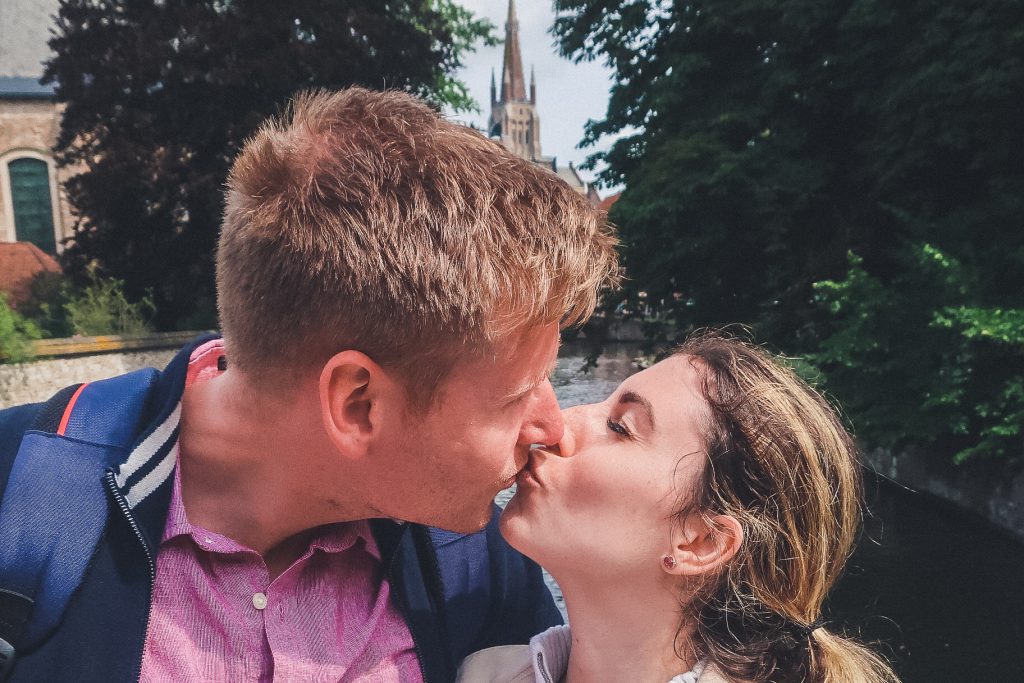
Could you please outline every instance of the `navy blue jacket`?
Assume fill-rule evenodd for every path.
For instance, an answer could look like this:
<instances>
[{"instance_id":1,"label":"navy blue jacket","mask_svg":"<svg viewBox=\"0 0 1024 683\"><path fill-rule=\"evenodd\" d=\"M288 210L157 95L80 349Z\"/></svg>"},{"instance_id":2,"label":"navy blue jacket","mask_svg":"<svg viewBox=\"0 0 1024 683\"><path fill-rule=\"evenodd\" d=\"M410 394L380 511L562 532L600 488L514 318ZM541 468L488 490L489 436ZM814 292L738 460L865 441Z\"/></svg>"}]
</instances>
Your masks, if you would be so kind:
<instances>
[{"instance_id":1,"label":"navy blue jacket","mask_svg":"<svg viewBox=\"0 0 1024 683\"><path fill-rule=\"evenodd\" d=\"M53 434L55 416L40 403L0 410L0 492L5 492L18 450L49 456L76 457L76 451L96 450L98 442L106 462L102 480L72 484L43 516L58 526L79 500L106 508L102 532L77 588L57 625L18 644L11 681L86 682L134 681L138 679L146 633L157 550L166 519L173 480L173 448L189 355L209 337L198 339L178 353L164 371L146 370L90 385L91 414L105 416L67 434L95 434L93 439L71 439ZM397 604L411 630L424 677L428 683L453 680L460 660L475 650L502 644L526 643L531 636L562 621L537 565L510 548L498 533L496 514L483 531L465 536L412 524L401 525L385 520L370 521Z\"/></svg>"}]
</instances>

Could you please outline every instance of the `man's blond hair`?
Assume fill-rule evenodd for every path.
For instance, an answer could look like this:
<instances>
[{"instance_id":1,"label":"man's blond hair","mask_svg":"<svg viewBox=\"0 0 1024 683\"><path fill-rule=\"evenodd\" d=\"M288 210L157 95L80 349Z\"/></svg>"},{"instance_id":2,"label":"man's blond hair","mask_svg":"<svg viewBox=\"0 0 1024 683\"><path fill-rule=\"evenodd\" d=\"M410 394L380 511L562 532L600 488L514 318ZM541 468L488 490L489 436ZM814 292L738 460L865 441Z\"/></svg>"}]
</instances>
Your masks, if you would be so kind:
<instances>
[{"instance_id":1,"label":"man's blond hair","mask_svg":"<svg viewBox=\"0 0 1024 683\"><path fill-rule=\"evenodd\" d=\"M282 117L266 122L244 146L229 175L225 215L217 253L218 308L229 362L246 371L294 370L316 366L343 349L360 350L382 365L397 368L430 392L458 357L484 352L496 338L530 326L558 322L564 326L584 321L594 310L599 290L617 279L616 239L604 216L552 172L520 158L473 130L444 120L434 110L410 95L353 88L336 92L312 92L299 95Z\"/></svg>"}]
</instances>

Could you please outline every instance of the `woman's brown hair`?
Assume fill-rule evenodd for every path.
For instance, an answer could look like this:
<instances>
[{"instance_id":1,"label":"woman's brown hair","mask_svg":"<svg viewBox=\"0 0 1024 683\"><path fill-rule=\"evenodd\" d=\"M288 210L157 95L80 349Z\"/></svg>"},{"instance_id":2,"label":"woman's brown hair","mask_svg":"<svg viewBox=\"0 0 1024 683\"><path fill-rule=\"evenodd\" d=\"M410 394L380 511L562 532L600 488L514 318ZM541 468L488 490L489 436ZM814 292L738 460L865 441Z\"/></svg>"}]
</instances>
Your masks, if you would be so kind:
<instances>
[{"instance_id":1,"label":"woman's brown hair","mask_svg":"<svg viewBox=\"0 0 1024 683\"><path fill-rule=\"evenodd\" d=\"M702 375L703 394L710 407L705 436L707 463L696 493L682 513L698 512L707 516L730 515L740 522L745 536L738 551L722 572L699 589L688 608L696 614L698 623L692 646L731 679L756 683L855 683L898 680L884 660L863 645L820 626L822 603L853 549L860 528L862 511L862 480L857 448L833 406L790 369L757 347L720 332L706 332L691 337L674 352L689 357Z\"/></svg>"}]
</instances>

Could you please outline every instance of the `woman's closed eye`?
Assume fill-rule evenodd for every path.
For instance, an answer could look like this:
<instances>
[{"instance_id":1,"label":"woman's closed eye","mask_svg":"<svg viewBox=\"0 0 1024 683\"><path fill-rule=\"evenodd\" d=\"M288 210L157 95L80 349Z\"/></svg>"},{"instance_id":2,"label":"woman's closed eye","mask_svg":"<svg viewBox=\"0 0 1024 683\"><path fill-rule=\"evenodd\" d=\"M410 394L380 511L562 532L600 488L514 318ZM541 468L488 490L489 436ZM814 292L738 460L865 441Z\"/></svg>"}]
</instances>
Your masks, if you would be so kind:
<instances>
[{"instance_id":1,"label":"woman's closed eye","mask_svg":"<svg viewBox=\"0 0 1024 683\"><path fill-rule=\"evenodd\" d=\"M607 421L607 428L622 438L631 439L632 435L627 427L622 423L609 418Z\"/></svg>"}]
</instances>

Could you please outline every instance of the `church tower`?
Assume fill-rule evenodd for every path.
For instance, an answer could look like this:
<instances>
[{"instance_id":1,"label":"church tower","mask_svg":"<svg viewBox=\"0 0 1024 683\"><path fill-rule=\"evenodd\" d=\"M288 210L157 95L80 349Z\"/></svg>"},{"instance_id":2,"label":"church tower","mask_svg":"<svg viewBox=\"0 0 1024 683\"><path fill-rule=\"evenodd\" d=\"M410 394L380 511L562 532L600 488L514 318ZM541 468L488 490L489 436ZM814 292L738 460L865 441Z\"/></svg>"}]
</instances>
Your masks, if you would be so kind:
<instances>
[{"instance_id":1,"label":"church tower","mask_svg":"<svg viewBox=\"0 0 1024 683\"><path fill-rule=\"evenodd\" d=\"M491 112L489 124L489 136L497 138L509 149L524 159L539 162L543 160L540 142L540 123L536 108L536 84L532 69L528 99L519 40L518 25L514 0L509 0L500 95L499 99L493 71L491 82Z\"/></svg>"}]
</instances>

